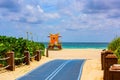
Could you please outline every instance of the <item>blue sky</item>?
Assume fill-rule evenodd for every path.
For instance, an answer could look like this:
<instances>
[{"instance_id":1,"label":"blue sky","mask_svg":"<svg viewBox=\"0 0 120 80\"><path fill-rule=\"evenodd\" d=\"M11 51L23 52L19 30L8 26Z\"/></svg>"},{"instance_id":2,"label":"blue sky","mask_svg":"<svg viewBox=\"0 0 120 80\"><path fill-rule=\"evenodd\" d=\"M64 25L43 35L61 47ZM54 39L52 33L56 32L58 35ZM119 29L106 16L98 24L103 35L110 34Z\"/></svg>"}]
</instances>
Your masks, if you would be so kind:
<instances>
[{"instance_id":1,"label":"blue sky","mask_svg":"<svg viewBox=\"0 0 120 80\"><path fill-rule=\"evenodd\" d=\"M48 37L49 33L58 33L62 36L60 40L63 42L109 42L117 36L120 36L120 0L0 0L0 35L12 36L17 37L22 37L26 38L26 32L30 33L29 34L29 38L30 40L32 35L34 40L35 41L45 42L50 41Z\"/></svg>"}]
</instances>

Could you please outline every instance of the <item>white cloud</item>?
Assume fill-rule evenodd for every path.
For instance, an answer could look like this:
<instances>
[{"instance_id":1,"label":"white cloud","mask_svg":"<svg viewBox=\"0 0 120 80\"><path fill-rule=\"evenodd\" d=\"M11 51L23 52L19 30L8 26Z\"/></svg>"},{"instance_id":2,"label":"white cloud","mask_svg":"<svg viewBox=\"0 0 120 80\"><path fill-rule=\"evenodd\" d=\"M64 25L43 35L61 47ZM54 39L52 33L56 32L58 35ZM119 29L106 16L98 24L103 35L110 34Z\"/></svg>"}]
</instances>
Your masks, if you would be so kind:
<instances>
[{"instance_id":1,"label":"white cloud","mask_svg":"<svg viewBox=\"0 0 120 80\"><path fill-rule=\"evenodd\" d=\"M44 13L44 11L38 4L37 6L38 10L40 13Z\"/></svg>"},{"instance_id":2,"label":"white cloud","mask_svg":"<svg viewBox=\"0 0 120 80\"><path fill-rule=\"evenodd\" d=\"M43 9L42 9L40 5L34 5L36 6L30 5L26 5L26 8L22 10L22 14L24 18L27 18L25 19L29 22L36 23L38 24L39 21L43 21L42 22L54 19L59 18L60 18L60 15L57 13L45 13ZM41 22L40 23L41 25Z\"/></svg>"},{"instance_id":3,"label":"white cloud","mask_svg":"<svg viewBox=\"0 0 120 80\"><path fill-rule=\"evenodd\" d=\"M26 8L29 10L33 10L33 6L31 5L26 5Z\"/></svg>"},{"instance_id":4,"label":"white cloud","mask_svg":"<svg viewBox=\"0 0 120 80\"><path fill-rule=\"evenodd\" d=\"M44 14L46 18L51 19L61 18L59 17L61 16L57 13L46 13Z\"/></svg>"},{"instance_id":5,"label":"white cloud","mask_svg":"<svg viewBox=\"0 0 120 80\"><path fill-rule=\"evenodd\" d=\"M29 22L36 22L38 19L35 17L28 17L27 20Z\"/></svg>"}]
</instances>

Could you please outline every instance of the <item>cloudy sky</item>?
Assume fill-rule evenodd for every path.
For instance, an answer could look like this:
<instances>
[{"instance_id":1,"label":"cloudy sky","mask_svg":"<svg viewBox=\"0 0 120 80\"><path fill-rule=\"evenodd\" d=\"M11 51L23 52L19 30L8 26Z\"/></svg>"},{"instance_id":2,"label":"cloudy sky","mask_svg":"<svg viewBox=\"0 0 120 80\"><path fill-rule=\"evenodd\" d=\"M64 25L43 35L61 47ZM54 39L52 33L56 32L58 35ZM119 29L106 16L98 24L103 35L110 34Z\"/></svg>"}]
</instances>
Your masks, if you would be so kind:
<instances>
[{"instance_id":1,"label":"cloudy sky","mask_svg":"<svg viewBox=\"0 0 120 80\"><path fill-rule=\"evenodd\" d=\"M26 32L28 32L29 38L30 39L32 35L35 42L36 41L45 42L49 40L48 36L50 32L51 33L60 33L62 42L109 42L114 38L117 36L120 36L120 0L0 0L0 35L13 36L18 37L22 37L26 38Z\"/></svg>"}]
</instances>

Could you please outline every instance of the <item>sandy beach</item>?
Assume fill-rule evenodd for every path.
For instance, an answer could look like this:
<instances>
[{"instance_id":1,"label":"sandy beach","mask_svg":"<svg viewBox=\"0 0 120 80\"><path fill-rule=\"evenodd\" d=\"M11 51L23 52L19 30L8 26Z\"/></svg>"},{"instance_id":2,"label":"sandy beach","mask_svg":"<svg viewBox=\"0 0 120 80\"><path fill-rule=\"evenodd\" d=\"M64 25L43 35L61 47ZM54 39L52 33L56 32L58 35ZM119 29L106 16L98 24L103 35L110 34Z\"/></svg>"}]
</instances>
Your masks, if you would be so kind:
<instances>
[{"instance_id":1,"label":"sandy beach","mask_svg":"<svg viewBox=\"0 0 120 80\"><path fill-rule=\"evenodd\" d=\"M61 49L63 50L55 51L49 51L49 57L42 56L42 58L39 62L35 61L32 61L30 65L19 66L19 68L17 65L15 71L5 71L7 70L0 71L0 80L15 80L16 78L20 78L19 77L24 75L34 69L47 62L55 59L86 59L86 62L84 63L83 70L81 78L81 80L103 80L103 71L101 69L101 63L100 58L102 49Z\"/></svg>"}]
</instances>

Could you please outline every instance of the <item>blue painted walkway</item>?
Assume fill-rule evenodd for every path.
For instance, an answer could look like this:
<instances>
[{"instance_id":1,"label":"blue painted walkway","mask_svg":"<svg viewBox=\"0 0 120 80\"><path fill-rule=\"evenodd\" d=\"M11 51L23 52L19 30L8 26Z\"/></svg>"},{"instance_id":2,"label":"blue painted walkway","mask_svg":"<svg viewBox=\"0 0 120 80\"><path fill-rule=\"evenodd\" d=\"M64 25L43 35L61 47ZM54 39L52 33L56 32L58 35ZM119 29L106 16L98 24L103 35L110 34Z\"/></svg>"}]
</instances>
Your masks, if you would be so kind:
<instances>
[{"instance_id":1,"label":"blue painted walkway","mask_svg":"<svg viewBox=\"0 0 120 80\"><path fill-rule=\"evenodd\" d=\"M81 75L82 71L82 68L85 60L83 59L74 59L72 60L54 60L47 63L39 67L25 75L15 80L80 80Z\"/></svg>"}]
</instances>

